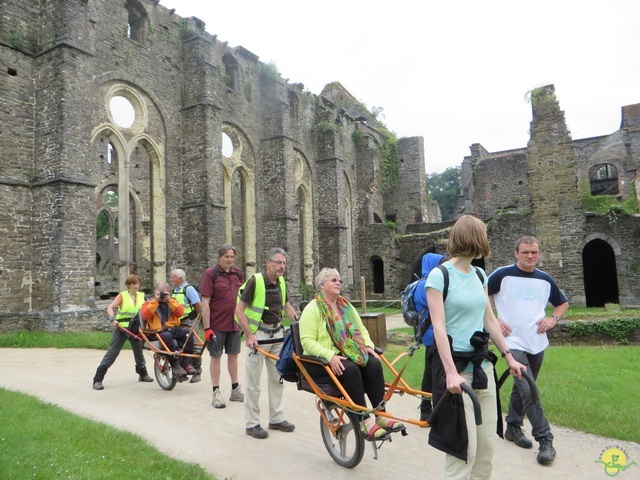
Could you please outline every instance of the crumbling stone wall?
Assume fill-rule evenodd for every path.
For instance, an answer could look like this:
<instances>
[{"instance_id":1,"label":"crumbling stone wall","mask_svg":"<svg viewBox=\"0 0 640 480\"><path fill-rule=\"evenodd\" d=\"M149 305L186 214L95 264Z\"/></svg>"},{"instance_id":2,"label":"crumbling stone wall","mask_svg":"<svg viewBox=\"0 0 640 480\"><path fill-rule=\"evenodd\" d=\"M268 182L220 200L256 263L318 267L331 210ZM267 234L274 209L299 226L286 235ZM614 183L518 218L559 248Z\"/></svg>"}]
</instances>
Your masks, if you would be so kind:
<instances>
[{"instance_id":1,"label":"crumbling stone wall","mask_svg":"<svg viewBox=\"0 0 640 480\"><path fill-rule=\"evenodd\" d=\"M589 174L593 166L608 164L615 166L618 172L619 195L622 200L636 196L637 172L640 149L638 130L640 123L640 107L636 105L622 107L623 117L620 130L610 135L577 140L571 138L553 85L532 91L532 109L531 136L526 148L502 152L489 153L479 144L473 144L470 156L465 158L462 168L462 190L457 209L459 214L472 213L487 221L492 253L485 263L489 272L499 266L514 263L513 246L519 236L533 235L541 241L544 254L539 266L552 275L568 296L572 304L584 305L586 300L583 270L589 259L583 257L585 246L594 239L603 239L615 255L619 300L622 305L637 305L640 287L634 280L640 265L638 253L639 217L611 213L605 216L597 216L583 209L579 187L582 182L589 186Z\"/></svg>"},{"instance_id":2,"label":"crumbling stone wall","mask_svg":"<svg viewBox=\"0 0 640 480\"><path fill-rule=\"evenodd\" d=\"M285 247L290 254L287 278L294 301L301 282L308 282L320 266L336 266L349 281L356 281L369 264L361 261L376 253L390 266L396 256L392 241L360 245L368 228L388 217L380 175L380 152L385 128L339 83L331 84L317 96L305 90L302 84L289 85L276 70L243 46L232 47L207 31L202 20L182 17L153 0L51 0L38 3L6 0L0 20L0 52L3 80L0 84L0 153L4 167L0 177L0 215L1 287L6 294L0 312L0 330L27 328L54 330L85 329L104 325L104 305L95 302L106 291L121 290L127 273L138 272L147 292L173 268L184 268L190 281L197 284L204 269L215 261L220 244L239 241L241 266L248 275L264 267L266 252L273 246ZM398 197L392 205L397 219L407 222L424 218L424 158L421 139L406 139L399 171L407 173L407 184L397 187L407 198ZM118 220L117 279L100 277L96 262L96 217L105 210L112 229ZM130 101L135 114L133 126L119 126L108 104L115 95ZM233 152L229 158L221 153L223 131L233 141ZM105 206L105 194L111 191L117 193L117 208Z\"/></svg>"}]
</instances>

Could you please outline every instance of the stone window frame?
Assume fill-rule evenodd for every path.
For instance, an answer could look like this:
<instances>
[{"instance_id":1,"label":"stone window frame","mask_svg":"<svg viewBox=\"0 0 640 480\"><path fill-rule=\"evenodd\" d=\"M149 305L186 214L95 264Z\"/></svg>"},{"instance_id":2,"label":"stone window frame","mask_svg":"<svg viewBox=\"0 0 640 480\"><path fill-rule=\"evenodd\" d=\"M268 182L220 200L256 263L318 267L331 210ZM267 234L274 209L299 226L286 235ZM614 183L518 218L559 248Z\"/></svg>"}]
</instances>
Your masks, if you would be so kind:
<instances>
[{"instance_id":1,"label":"stone window frame","mask_svg":"<svg viewBox=\"0 0 640 480\"><path fill-rule=\"evenodd\" d=\"M233 54L229 53L224 54L222 59L224 67L224 71L222 80L225 86L231 91L238 92L239 88L239 65L238 61Z\"/></svg>"},{"instance_id":2,"label":"stone window frame","mask_svg":"<svg viewBox=\"0 0 640 480\"><path fill-rule=\"evenodd\" d=\"M245 243L244 256L245 265L240 266L244 269L247 278L256 272L256 245L257 241L256 222L256 208L255 199L256 185L255 160L251 146L248 139L239 128L232 124L224 123L221 126L220 136L222 139L222 133L226 134L232 142L233 151L230 157L223 156L221 147L219 151L223 167L223 200L226 207L225 235L227 243L231 243L232 235L231 203L232 199L231 191L233 175L237 169L244 183L245 196L244 200L245 206L245 212L244 239Z\"/></svg>"},{"instance_id":3,"label":"stone window frame","mask_svg":"<svg viewBox=\"0 0 640 480\"><path fill-rule=\"evenodd\" d=\"M115 128L129 132L135 135L140 134L147 129L149 117L147 107L145 102L139 93L134 89L124 84L120 83L111 87L107 92L105 96L105 104L109 119ZM124 98L130 102L134 110L135 117L133 123L130 127L122 127L118 125L113 117L110 104L111 98L120 96Z\"/></svg>"},{"instance_id":4,"label":"stone window frame","mask_svg":"<svg viewBox=\"0 0 640 480\"><path fill-rule=\"evenodd\" d=\"M146 39L147 23L147 12L143 5L137 0L127 0L124 6L128 12L127 35L129 39L140 44L144 44Z\"/></svg>"},{"instance_id":5,"label":"stone window frame","mask_svg":"<svg viewBox=\"0 0 640 480\"><path fill-rule=\"evenodd\" d=\"M590 192L592 196L607 195L620 195L620 169L614 164L606 161L594 165L589 168L588 176L590 187ZM604 170L604 176L601 174Z\"/></svg>"}]
</instances>

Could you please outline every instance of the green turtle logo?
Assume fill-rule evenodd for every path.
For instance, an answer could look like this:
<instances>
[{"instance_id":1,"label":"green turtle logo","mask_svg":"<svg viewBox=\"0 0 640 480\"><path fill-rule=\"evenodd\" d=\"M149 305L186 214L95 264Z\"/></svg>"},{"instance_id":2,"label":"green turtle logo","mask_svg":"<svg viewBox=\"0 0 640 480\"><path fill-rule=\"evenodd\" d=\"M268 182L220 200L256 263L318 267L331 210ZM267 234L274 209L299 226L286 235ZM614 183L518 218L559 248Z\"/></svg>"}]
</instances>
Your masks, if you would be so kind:
<instances>
[{"instance_id":1,"label":"green turtle logo","mask_svg":"<svg viewBox=\"0 0 640 480\"><path fill-rule=\"evenodd\" d=\"M636 462L627 463L627 456L623 450L616 448L609 448L603 452L600 459L593 462L598 463L603 465L605 474L610 477L614 477L626 470L633 465L636 465Z\"/></svg>"}]
</instances>

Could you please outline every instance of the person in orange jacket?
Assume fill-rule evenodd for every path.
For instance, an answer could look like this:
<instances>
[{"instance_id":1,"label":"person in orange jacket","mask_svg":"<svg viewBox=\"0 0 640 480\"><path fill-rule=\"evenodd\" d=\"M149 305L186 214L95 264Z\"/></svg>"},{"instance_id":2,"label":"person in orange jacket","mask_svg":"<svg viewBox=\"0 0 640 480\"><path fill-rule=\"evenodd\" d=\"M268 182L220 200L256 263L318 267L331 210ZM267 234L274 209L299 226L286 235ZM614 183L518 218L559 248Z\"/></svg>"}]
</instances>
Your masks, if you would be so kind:
<instances>
[{"instance_id":1,"label":"person in orange jacket","mask_svg":"<svg viewBox=\"0 0 640 480\"><path fill-rule=\"evenodd\" d=\"M174 339L177 340L179 346L182 346L188 334L189 329L180 326L180 320L184 313L184 306L179 303L176 299L171 297L171 288L167 282L160 282L156 286L153 298L145 302L142 306L140 312L142 319L146 322L145 330L155 330L170 350L174 351L178 349L174 343ZM188 374L181 365L178 358L170 357L170 362L174 372L179 377L183 377ZM190 337L187 345L184 350L187 353L193 353L193 338Z\"/></svg>"}]
</instances>

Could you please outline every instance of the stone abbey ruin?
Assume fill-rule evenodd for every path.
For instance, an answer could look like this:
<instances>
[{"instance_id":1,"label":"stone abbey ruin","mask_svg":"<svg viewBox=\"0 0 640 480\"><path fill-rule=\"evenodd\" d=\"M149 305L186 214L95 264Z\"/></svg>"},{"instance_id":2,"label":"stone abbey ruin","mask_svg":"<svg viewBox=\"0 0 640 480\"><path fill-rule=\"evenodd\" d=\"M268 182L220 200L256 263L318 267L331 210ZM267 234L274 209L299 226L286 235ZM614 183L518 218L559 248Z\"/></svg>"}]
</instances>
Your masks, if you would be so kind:
<instances>
[{"instance_id":1,"label":"stone abbey ruin","mask_svg":"<svg viewBox=\"0 0 640 480\"><path fill-rule=\"evenodd\" d=\"M195 17L184 18L153 0L49 0L42 2L4 1L0 24L0 154L1 158L0 281L4 299L0 312L0 329L84 330L104 327L103 301L122 289L127 274L137 272L148 292L174 268L184 268L189 281L198 285L201 273L216 259L218 246L229 242L239 247L237 263L248 275L262 268L267 250L278 245L289 251L287 279L294 304L307 293L320 266L339 268L353 297L358 297L359 277L365 278L368 298L397 298L427 251L443 251L451 222L440 222L437 207L426 198L423 138L396 138L351 94L336 81L316 95L282 78L276 68L243 46L232 46L206 31L204 23ZM475 144L463 162L463 185L457 214L474 213L488 224L493 254L481 262L488 271L513 261L513 243L520 234L533 234L543 242L544 268L555 276L573 304L596 305L611 303L637 306L640 293L640 220L614 207L604 216L585 209L584 196L612 195L637 206L637 171L640 155L640 104L623 107L621 129L606 137L572 140L552 86L534 91L530 142L522 149L492 153ZM120 119L119 107L130 110L129 120Z\"/></svg>"}]
</instances>

